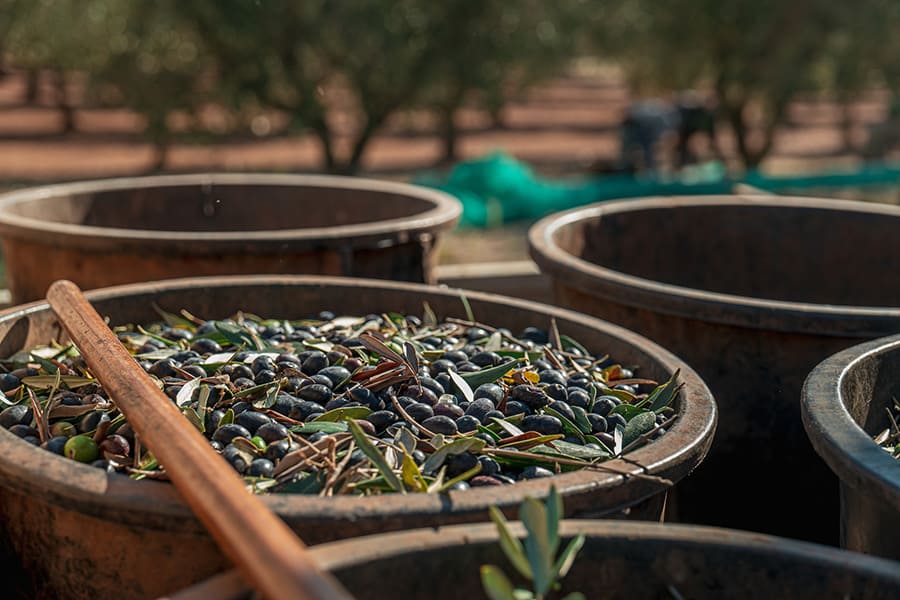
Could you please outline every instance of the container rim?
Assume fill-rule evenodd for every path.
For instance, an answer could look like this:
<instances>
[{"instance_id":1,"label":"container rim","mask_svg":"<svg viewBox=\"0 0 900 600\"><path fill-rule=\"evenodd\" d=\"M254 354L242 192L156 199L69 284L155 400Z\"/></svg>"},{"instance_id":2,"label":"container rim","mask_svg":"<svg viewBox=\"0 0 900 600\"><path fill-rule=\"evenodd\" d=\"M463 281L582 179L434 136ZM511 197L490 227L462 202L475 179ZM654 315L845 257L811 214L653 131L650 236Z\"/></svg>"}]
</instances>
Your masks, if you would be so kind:
<instances>
[{"instance_id":1,"label":"container rim","mask_svg":"<svg viewBox=\"0 0 900 600\"><path fill-rule=\"evenodd\" d=\"M92 303L115 298L199 289L219 291L225 287L277 286L286 288L336 286L350 290L375 289L459 298L462 293L471 303L494 303L555 317L560 324L571 323L597 330L648 354L669 374L680 368L683 385L681 417L661 438L628 454L627 460L617 459L602 463L597 469L584 469L496 488L483 487L443 494L388 494L377 497L338 497L322 498L298 495L263 495L263 500L284 519L314 518L335 520L382 519L388 516L414 515L418 517L485 512L492 505L509 509L527 496L545 497L553 484L565 495L615 488L629 480L641 490L645 499L664 489L660 483L637 480L631 476L677 474L674 484L685 475L685 465L697 466L707 454L717 423L718 410L709 388L692 368L669 351L634 332L590 316L544 304L489 293L431 285L346 277L244 275L194 277L116 286L83 292ZM105 519L114 519L138 525L146 523L147 514L160 515L159 527L174 527L192 516L189 507L182 501L173 485L155 481L133 481L117 473L112 474L36 449L0 427L0 445L4 459L0 463L0 478L27 483L31 492L52 490L55 501ZM0 310L0 322L31 318L51 310L44 300Z\"/></svg>"},{"instance_id":2,"label":"container rim","mask_svg":"<svg viewBox=\"0 0 900 600\"><path fill-rule=\"evenodd\" d=\"M385 246L400 242L455 225L462 215L462 204L454 197L443 191L414 184L351 176L253 172L242 173L200 172L186 174L154 175L85 180L23 188L0 194L0 233L5 236L45 239L51 236L54 243L61 245L84 244L86 240L108 246L130 243L163 247L190 243L192 253L204 248L194 244L201 242L210 250L237 245L243 248L250 244L256 247L263 245L273 246L286 243L321 246L336 245ZM240 231L177 231L105 227L47 221L11 213L12 206L57 196L153 187L200 186L205 185L241 185L315 187L326 187L403 195L423 200L432 206L428 209L405 217L326 227Z\"/></svg>"},{"instance_id":3,"label":"container rim","mask_svg":"<svg viewBox=\"0 0 900 600\"><path fill-rule=\"evenodd\" d=\"M716 292L665 283L629 274L587 261L563 250L555 241L556 235L562 229L578 222L618 213L640 210L658 210L697 206L799 208L878 214L900 219L900 208L861 201L804 197L736 194L732 196L662 196L606 201L547 215L530 227L528 233L529 254L542 270L583 291L632 306L692 319L759 329L838 336L869 338L896 332L900 318L900 307L880 306L854 306L785 301Z\"/></svg>"},{"instance_id":4,"label":"container rim","mask_svg":"<svg viewBox=\"0 0 900 600\"><path fill-rule=\"evenodd\" d=\"M818 364L805 379L801 394L801 413L804 426L815 450L842 481L853 488L881 499L900 512L900 463L875 443L871 436L855 421L847 409L842 389L845 379L865 361L891 353L900 352L900 334L861 343L834 354Z\"/></svg>"},{"instance_id":5,"label":"container rim","mask_svg":"<svg viewBox=\"0 0 900 600\"><path fill-rule=\"evenodd\" d=\"M676 547L704 545L713 549L725 549L776 556L781 560L818 563L823 570L842 572L851 571L900 584L900 573L895 562L888 559L819 544L747 531L702 525L587 519L563 519L560 523L560 535L564 539L583 534L590 538L626 541L630 543L662 543ZM310 553L325 570L332 571L347 568L365 561L389 559L404 555L461 545L495 543L498 538L495 526L490 522L468 525L454 525L436 528L425 528L363 536L310 546ZM170 600L193 600L210 597L227 589L229 593L251 589L237 569L222 572L170 595ZM508 526L514 536L523 537L526 530L520 521L511 521Z\"/></svg>"}]
</instances>

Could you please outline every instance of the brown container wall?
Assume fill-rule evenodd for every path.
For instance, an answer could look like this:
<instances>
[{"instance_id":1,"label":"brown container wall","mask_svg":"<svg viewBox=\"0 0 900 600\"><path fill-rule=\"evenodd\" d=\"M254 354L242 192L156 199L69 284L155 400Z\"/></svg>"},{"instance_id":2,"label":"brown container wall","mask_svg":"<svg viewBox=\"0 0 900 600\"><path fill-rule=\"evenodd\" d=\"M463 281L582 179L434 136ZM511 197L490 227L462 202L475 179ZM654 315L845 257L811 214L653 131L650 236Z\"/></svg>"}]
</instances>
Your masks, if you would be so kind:
<instances>
[{"instance_id":1,"label":"brown container wall","mask_svg":"<svg viewBox=\"0 0 900 600\"><path fill-rule=\"evenodd\" d=\"M588 598L619 599L645 599L690 598L694 600L780 598L819 600L826 598L891 599L900 595L900 570L896 563L824 546L716 528L586 520L562 522L560 530L564 539L583 533L587 538L568 575L562 581L562 594L580 591ZM495 564L525 588L528 582L518 579L500 548L492 524L383 535L327 544L311 549L318 562L333 572L358 600L433 599L486 598L478 573L482 564ZM212 597L227 599L248 598L248 590L234 571L171 595L168 600L199 600ZM514 523L514 531L521 536L524 530Z\"/></svg>"},{"instance_id":2,"label":"brown container wall","mask_svg":"<svg viewBox=\"0 0 900 600\"><path fill-rule=\"evenodd\" d=\"M224 318L240 310L292 320L327 310L353 315L395 311L421 315L425 301L439 317L467 315L460 295L464 294L477 320L517 332L528 326L547 327L554 317L561 333L573 337L590 349L626 364L641 365L641 376L664 382L679 368L685 386L678 399L678 421L656 441L597 468L502 486L436 494L393 494L376 497L269 495L263 500L309 544L367 534L456 523L487 521L491 504L512 513L525 496L544 497L553 483L562 492L568 516L659 519L663 496L672 489L655 479L621 475L647 473L668 479L677 487L703 460L715 431L716 406L704 383L689 366L649 340L598 319L553 307L496 295L416 284L352 278L247 276L172 280L85 292L95 307L113 323L147 323L160 318L153 305L174 313L183 308L202 318ZM40 598L153 598L204 579L223 569L223 559L170 483L133 480L68 460L33 446L0 427L0 547L12 554L21 586ZM0 312L0 356L59 337L60 328L47 304L39 301Z\"/></svg>"},{"instance_id":3,"label":"brown container wall","mask_svg":"<svg viewBox=\"0 0 900 600\"><path fill-rule=\"evenodd\" d=\"M530 253L542 271L553 277L556 304L612 321L656 341L696 368L714 393L721 410L719 426L704 468L677 490L675 502L679 521L750 530L835 545L839 544L839 481L815 452L803 428L800 407L801 388L806 375L825 357L860 341L900 330L900 279L883 275L900 269L900 208L859 202L765 196L651 198L609 202L552 215L538 222L529 233Z\"/></svg>"},{"instance_id":4,"label":"brown container wall","mask_svg":"<svg viewBox=\"0 0 900 600\"><path fill-rule=\"evenodd\" d=\"M894 336L855 345L821 362L809 375L804 384L802 404L804 424L815 449L841 481L841 545L849 549L900 560L900 463L873 441L874 437L891 425L888 411L900 396L900 337Z\"/></svg>"},{"instance_id":5,"label":"brown container wall","mask_svg":"<svg viewBox=\"0 0 900 600\"><path fill-rule=\"evenodd\" d=\"M412 185L347 177L264 174L196 174L99 180L26 189L0 195L0 225L7 282L14 304L41 299L50 283L58 279L71 279L83 289L188 276L243 274L306 274L350 276L433 283L436 246L444 233L454 228L462 210L458 200L441 192Z\"/></svg>"}]
</instances>

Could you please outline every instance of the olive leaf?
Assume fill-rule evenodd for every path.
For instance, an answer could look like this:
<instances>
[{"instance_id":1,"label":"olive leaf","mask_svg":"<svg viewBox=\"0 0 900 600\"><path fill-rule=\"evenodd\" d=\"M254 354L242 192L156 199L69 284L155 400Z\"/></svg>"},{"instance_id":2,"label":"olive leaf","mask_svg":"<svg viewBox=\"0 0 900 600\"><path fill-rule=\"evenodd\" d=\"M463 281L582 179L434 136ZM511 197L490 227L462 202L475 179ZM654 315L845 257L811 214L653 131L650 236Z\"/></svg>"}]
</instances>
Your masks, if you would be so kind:
<instances>
[{"instance_id":1,"label":"olive leaf","mask_svg":"<svg viewBox=\"0 0 900 600\"><path fill-rule=\"evenodd\" d=\"M137 326L137 330L144 335L160 342L167 346L178 346L178 342L171 340L148 331L141 326Z\"/></svg>"},{"instance_id":2,"label":"olive leaf","mask_svg":"<svg viewBox=\"0 0 900 600\"><path fill-rule=\"evenodd\" d=\"M498 380L517 364L519 361L517 358L490 368L460 374L460 377L473 389L474 389L485 383L492 383Z\"/></svg>"},{"instance_id":3,"label":"olive leaf","mask_svg":"<svg viewBox=\"0 0 900 600\"><path fill-rule=\"evenodd\" d=\"M593 430L592 425L588 419L586 410L579 406L572 405L571 407L575 416L575 423L584 435L590 434Z\"/></svg>"},{"instance_id":4,"label":"olive leaf","mask_svg":"<svg viewBox=\"0 0 900 600\"><path fill-rule=\"evenodd\" d=\"M610 414L620 414L625 418L626 422L631 420L637 415L648 412L648 409L644 408L643 404L639 405L634 405L626 403L622 403L613 408L610 412Z\"/></svg>"},{"instance_id":5,"label":"olive leaf","mask_svg":"<svg viewBox=\"0 0 900 600\"><path fill-rule=\"evenodd\" d=\"M372 413L370 408L363 406L354 406L350 407L344 407L331 410L324 413L313 419L312 422L333 421L331 422L345 421L353 419L362 419Z\"/></svg>"},{"instance_id":6,"label":"olive leaf","mask_svg":"<svg viewBox=\"0 0 900 600\"><path fill-rule=\"evenodd\" d=\"M467 298L464 293L460 293L460 299L464 307L465 312L468 320L474 323L475 319L474 314L472 310L469 302Z\"/></svg>"},{"instance_id":7,"label":"olive leaf","mask_svg":"<svg viewBox=\"0 0 900 600\"><path fill-rule=\"evenodd\" d=\"M570 541L560 555L555 557L560 544L559 526L564 514L562 497L554 484L543 504L533 497L526 497L520 504L519 517L526 530L524 542L512 535L501 511L495 506L490 506L490 516L497 529L499 545L509 561L521 575L532 581L533 591L513 587L506 575L495 565L481 565L482 585L489 597L507 600L542 599L552 589L559 590L559 580L568 573L578 552L584 545L585 537L582 533ZM584 600L585 596L578 591L564 597L570 600Z\"/></svg>"},{"instance_id":8,"label":"olive leaf","mask_svg":"<svg viewBox=\"0 0 900 600\"><path fill-rule=\"evenodd\" d=\"M321 421L316 420L292 427L289 429L295 433L308 434L322 432L328 434L340 433L349 431L349 427L346 422Z\"/></svg>"},{"instance_id":9,"label":"olive leaf","mask_svg":"<svg viewBox=\"0 0 900 600\"><path fill-rule=\"evenodd\" d=\"M180 407L191 402L193 392L199 388L202 378L200 377L196 377L183 384L176 395L176 405Z\"/></svg>"},{"instance_id":10,"label":"olive leaf","mask_svg":"<svg viewBox=\"0 0 900 600\"><path fill-rule=\"evenodd\" d=\"M430 328L435 327L438 323L437 317L435 313L427 301L423 301L423 326Z\"/></svg>"},{"instance_id":11,"label":"olive leaf","mask_svg":"<svg viewBox=\"0 0 900 600\"><path fill-rule=\"evenodd\" d=\"M681 369L676 369L675 371L667 382L655 388L647 397L647 401L650 405L650 410L657 412L671 405L672 400L675 398L679 390L683 387L683 383L676 383Z\"/></svg>"},{"instance_id":12,"label":"olive leaf","mask_svg":"<svg viewBox=\"0 0 900 600\"><path fill-rule=\"evenodd\" d=\"M581 354L585 356L589 356L591 354L589 352L584 346L574 339L564 334L560 334L560 339L563 349L572 348L578 350Z\"/></svg>"},{"instance_id":13,"label":"olive leaf","mask_svg":"<svg viewBox=\"0 0 900 600\"><path fill-rule=\"evenodd\" d=\"M636 440L642 435L647 433L654 429L656 425L656 413L650 411L646 411L631 418L625 425L622 437L622 446L626 447Z\"/></svg>"},{"instance_id":14,"label":"olive leaf","mask_svg":"<svg viewBox=\"0 0 900 600\"><path fill-rule=\"evenodd\" d=\"M482 565L480 571L482 584L490 600L516 600L515 590L512 584L499 567L492 565Z\"/></svg>"},{"instance_id":15,"label":"olive leaf","mask_svg":"<svg viewBox=\"0 0 900 600\"><path fill-rule=\"evenodd\" d=\"M572 565L577 554L584 544L586 538L584 534L580 534L572 539L558 559L554 569L555 573L554 579L559 579L565 577ZM565 598L576 597L577 592L567 596Z\"/></svg>"},{"instance_id":16,"label":"olive leaf","mask_svg":"<svg viewBox=\"0 0 900 600\"><path fill-rule=\"evenodd\" d=\"M204 420L196 410L190 407L184 407L182 411L185 416L189 422L194 425L195 428L202 433L205 432L205 425Z\"/></svg>"},{"instance_id":17,"label":"olive leaf","mask_svg":"<svg viewBox=\"0 0 900 600\"><path fill-rule=\"evenodd\" d=\"M184 317L165 311L155 303L151 303L153 309L158 313L165 323L172 327L179 328L190 329L194 329L194 323Z\"/></svg>"},{"instance_id":18,"label":"olive leaf","mask_svg":"<svg viewBox=\"0 0 900 600\"><path fill-rule=\"evenodd\" d=\"M401 480L387 463L384 456L369 439L367 435L357 423L353 420L346 421L356 444L378 470L392 489L397 492L405 493L405 489Z\"/></svg>"},{"instance_id":19,"label":"olive leaf","mask_svg":"<svg viewBox=\"0 0 900 600\"><path fill-rule=\"evenodd\" d=\"M522 501L519 511L519 516L526 529L527 533L524 542L525 553L530 563L536 595L542 596L546 594L553 582L552 545L547 520L547 511L544 505L535 498L527 497Z\"/></svg>"},{"instance_id":20,"label":"olive leaf","mask_svg":"<svg viewBox=\"0 0 900 600\"><path fill-rule=\"evenodd\" d=\"M460 454L467 451L476 452L480 452L486 444L486 441L473 437L465 437L443 444L427 458L421 469L424 473L433 473L442 466L444 462L449 456Z\"/></svg>"},{"instance_id":21,"label":"olive leaf","mask_svg":"<svg viewBox=\"0 0 900 600\"><path fill-rule=\"evenodd\" d=\"M34 389L49 389L53 388L57 380L56 376L52 375L35 375L22 378L21 381L25 385ZM70 375L64 375L60 377L61 383L71 390L80 387L96 383L96 379L85 377Z\"/></svg>"},{"instance_id":22,"label":"olive leaf","mask_svg":"<svg viewBox=\"0 0 900 600\"><path fill-rule=\"evenodd\" d=\"M474 401L474 392L469 384L460 374L453 370L448 370L447 372L451 380L455 386L463 396L466 401L470 403Z\"/></svg>"},{"instance_id":23,"label":"olive leaf","mask_svg":"<svg viewBox=\"0 0 900 600\"><path fill-rule=\"evenodd\" d=\"M516 570L523 576L530 579L532 575L531 566L526 556L524 548L521 542L517 537L513 535L509 529L507 520L498 507L494 506L489 507L490 518L494 523L498 533L499 542L500 546L507 558Z\"/></svg>"},{"instance_id":24,"label":"olive leaf","mask_svg":"<svg viewBox=\"0 0 900 600\"><path fill-rule=\"evenodd\" d=\"M424 492L428 490L428 485L423 476L419 468L410 454L404 448L401 466L401 473L403 481L408 487L417 492Z\"/></svg>"},{"instance_id":25,"label":"olive leaf","mask_svg":"<svg viewBox=\"0 0 900 600\"><path fill-rule=\"evenodd\" d=\"M549 456L558 456L581 461L594 462L611 458L611 455L602 449L597 449L579 444L570 443L563 440L559 440L546 444L545 446L534 448L532 452Z\"/></svg>"},{"instance_id":26,"label":"olive leaf","mask_svg":"<svg viewBox=\"0 0 900 600\"><path fill-rule=\"evenodd\" d=\"M509 436L517 436L521 435L525 432L519 428L508 418L503 419L496 417L491 417L491 424L486 427L492 432L498 428Z\"/></svg>"},{"instance_id":27,"label":"olive leaf","mask_svg":"<svg viewBox=\"0 0 900 600\"><path fill-rule=\"evenodd\" d=\"M496 352L502 348L502 335L500 331L495 331L491 333L483 347L483 351L491 351Z\"/></svg>"}]
</instances>

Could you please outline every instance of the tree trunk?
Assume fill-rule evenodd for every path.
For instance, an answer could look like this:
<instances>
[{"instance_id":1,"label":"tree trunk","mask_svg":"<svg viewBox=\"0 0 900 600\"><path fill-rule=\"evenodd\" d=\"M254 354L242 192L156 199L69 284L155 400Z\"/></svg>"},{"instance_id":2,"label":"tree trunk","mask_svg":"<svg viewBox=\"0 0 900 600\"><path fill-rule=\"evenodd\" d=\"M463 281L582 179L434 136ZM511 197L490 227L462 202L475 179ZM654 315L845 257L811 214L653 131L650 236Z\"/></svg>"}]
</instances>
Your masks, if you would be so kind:
<instances>
[{"instance_id":1,"label":"tree trunk","mask_svg":"<svg viewBox=\"0 0 900 600\"><path fill-rule=\"evenodd\" d=\"M311 128L321 147L322 162L320 167L324 173L335 173L337 169L337 160L334 151L331 132L326 121L322 118L317 118L312 124Z\"/></svg>"},{"instance_id":2,"label":"tree trunk","mask_svg":"<svg viewBox=\"0 0 900 600\"><path fill-rule=\"evenodd\" d=\"M854 121L852 107L852 98L845 94L840 94L838 100L841 111L841 117L840 126L842 142L842 151L853 154L856 150L853 138Z\"/></svg>"},{"instance_id":3,"label":"tree trunk","mask_svg":"<svg viewBox=\"0 0 900 600\"><path fill-rule=\"evenodd\" d=\"M380 126L387 115L368 116L365 125L359 136L354 143L353 150L349 159L340 169L342 174L349 175L353 175L358 173L361 167L362 158L366 149L374 134Z\"/></svg>"},{"instance_id":4,"label":"tree trunk","mask_svg":"<svg viewBox=\"0 0 900 600\"><path fill-rule=\"evenodd\" d=\"M442 143L442 152L441 156L438 160L438 166L445 166L454 164L458 158L458 147L459 131L455 122L455 107L446 106L439 109L440 129L440 135Z\"/></svg>"},{"instance_id":5,"label":"tree trunk","mask_svg":"<svg viewBox=\"0 0 900 600\"><path fill-rule=\"evenodd\" d=\"M25 86L24 97L23 99L26 105L32 106L37 103L40 89L40 70L36 68L28 68L25 73Z\"/></svg>"},{"instance_id":6,"label":"tree trunk","mask_svg":"<svg viewBox=\"0 0 900 600\"><path fill-rule=\"evenodd\" d=\"M56 94L56 101L57 107L61 112L63 119L63 133L70 133L76 130L75 121L75 110L69 101L68 94L66 87L66 76L64 71L58 70L54 72L54 86Z\"/></svg>"},{"instance_id":7,"label":"tree trunk","mask_svg":"<svg viewBox=\"0 0 900 600\"><path fill-rule=\"evenodd\" d=\"M166 121L166 114L147 114L147 125L145 131L153 146L153 157L147 171L151 173L161 172L165 169L171 144L171 136Z\"/></svg>"}]
</instances>

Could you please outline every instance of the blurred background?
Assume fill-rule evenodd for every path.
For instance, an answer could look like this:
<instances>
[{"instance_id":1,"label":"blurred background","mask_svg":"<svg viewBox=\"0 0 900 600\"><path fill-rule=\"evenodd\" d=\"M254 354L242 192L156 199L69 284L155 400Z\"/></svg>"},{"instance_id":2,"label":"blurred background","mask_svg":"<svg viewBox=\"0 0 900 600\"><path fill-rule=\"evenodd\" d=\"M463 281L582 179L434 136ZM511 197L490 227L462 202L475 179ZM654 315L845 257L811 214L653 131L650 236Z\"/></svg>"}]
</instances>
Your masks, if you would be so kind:
<instances>
[{"instance_id":1,"label":"blurred background","mask_svg":"<svg viewBox=\"0 0 900 600\"><path fill-rule=\"evenodd\" d=\"M465 212L454 242L443 245L444 262L490 261L525 257L524 230L537 218L552 211L605 199L662 193L721 193L740 189L849 198L896 203L900 137L900 3L895 0L796 0L788 3L771 0L479 0L356 0L352 2L261 0L0 0L0 189L71 180L167 172L252 171L343 174L406 181L446 189L464 201Z\"/></svg>"}]
</instances>

